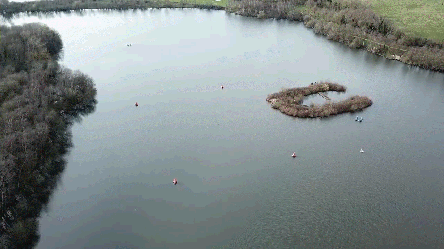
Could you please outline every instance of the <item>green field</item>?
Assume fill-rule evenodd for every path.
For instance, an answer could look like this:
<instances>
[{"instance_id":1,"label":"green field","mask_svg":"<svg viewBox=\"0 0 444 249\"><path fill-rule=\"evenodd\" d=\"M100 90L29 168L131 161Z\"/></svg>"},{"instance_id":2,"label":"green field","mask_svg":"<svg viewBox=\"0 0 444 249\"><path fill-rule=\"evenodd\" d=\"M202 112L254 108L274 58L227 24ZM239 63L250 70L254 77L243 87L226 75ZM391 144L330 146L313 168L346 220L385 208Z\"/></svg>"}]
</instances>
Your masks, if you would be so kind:
<instances>
[{"instance_id":1,"label":"green field","mask_svg":"<svg viewBox=\"0 0 444 249\"><path fill-rule=\"evenodd\" d=\"M417 36L432 39L438 41L444 41L444 0L361 0L362 2L371 4L372 7L376 13L382 16L387 17L398 27L409 35Z\"/></svg>"}]
</instances>

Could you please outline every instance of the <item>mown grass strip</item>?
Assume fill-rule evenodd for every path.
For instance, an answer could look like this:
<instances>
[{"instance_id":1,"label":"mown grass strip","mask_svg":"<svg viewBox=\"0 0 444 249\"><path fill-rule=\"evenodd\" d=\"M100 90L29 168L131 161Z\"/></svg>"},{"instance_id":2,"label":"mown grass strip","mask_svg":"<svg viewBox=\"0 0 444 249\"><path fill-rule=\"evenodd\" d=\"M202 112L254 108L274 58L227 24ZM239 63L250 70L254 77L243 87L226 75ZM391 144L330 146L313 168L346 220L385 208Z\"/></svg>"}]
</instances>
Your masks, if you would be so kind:
<instances>
[{"instance_id":1,"label":"mown grass strip","mask_svg":"<svg viewBox=\"0 0 444 249\"><path fill-rule=\"evenodd\" d=\"M444 41L444 0L360 0L363 2L369 4L374 11L380 15L388 18L400 29L410 36L417 36L435 40L438 41Z\"/></svg>"}]
</instances>

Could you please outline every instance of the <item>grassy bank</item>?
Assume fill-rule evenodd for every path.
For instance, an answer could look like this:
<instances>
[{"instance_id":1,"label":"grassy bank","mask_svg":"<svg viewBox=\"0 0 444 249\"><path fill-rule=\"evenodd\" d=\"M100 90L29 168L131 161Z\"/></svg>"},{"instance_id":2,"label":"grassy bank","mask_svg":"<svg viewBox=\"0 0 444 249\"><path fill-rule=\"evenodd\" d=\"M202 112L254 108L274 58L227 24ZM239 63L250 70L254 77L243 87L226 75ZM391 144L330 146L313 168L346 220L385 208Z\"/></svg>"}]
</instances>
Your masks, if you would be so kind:
<instances>
[{"instance_id":1,"label":"grassy bank","mask_svg":"<svg viewBox=\"0 0 444 249\"><path fill-rule=\"evenodd\" d=\"M359 0L366 4L370 4L371 9L381 16L387 18L393 22L395 26L410 36L416 36L443 42L444 40L444 0Z\"/></svg>"},{"instance_id":2,"label":"grassy bank","mask_svg":"<svg viewBox=\"0 0 444 249\"><path fill-rule=\"evenodd\" d=\"M329 101L322 105L314 105L308 106L302 105L304 98L310 95L328 91L345 92L346 88L343 86L338 84L326 82L320 82L322 83L313 84L306 87L292 88L283 90L277 93L270 94L266 100L271 104L273 108L277 109L283 113L290 116L302 118L314 118L321 117L321 118L348 112L354 112L363 110L363 109L372 105L372 101L368 97L360 96L353 96L345 100L337 102L333 102Z\"/></svg>"},{"instance_id":3,"label":"grassy bank","mask_svg":"<svg viewBox=\"0 0 444 249\"><path fill-rule=\"evenodd\" d=\"M328 39L343 43L351 48L361 49L365 49L370 52L391 59L398 60L410 65L415 65L427 69L437 71L444 72L444 43L441 41L437 41L420 37L411 36L395 26L388 18L378 16L369 5L358 1L334 0L281 0L273 1L251 0L233 0L228 3L226 10L241 15L262 18L270 18L285 19L303 21L306 27L313 29L315 33L326 36Z\"/></svg>"}]
</instances>

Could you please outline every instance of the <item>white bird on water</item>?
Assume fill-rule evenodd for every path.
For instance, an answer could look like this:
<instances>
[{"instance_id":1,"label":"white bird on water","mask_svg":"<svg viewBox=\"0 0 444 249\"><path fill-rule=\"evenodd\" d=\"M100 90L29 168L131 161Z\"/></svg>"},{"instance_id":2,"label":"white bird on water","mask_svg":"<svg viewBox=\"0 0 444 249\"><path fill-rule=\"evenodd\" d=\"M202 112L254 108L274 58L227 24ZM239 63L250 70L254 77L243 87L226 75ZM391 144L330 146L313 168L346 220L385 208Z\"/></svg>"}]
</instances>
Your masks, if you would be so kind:
<instances>
[{"instance_id":1,"label":"white bird on water","mask_svg":"<svg viewBox=\"0 0 444 249\"><path fill-rule=\"evenodd\" d=\"M364 151L361 147L360 153L364 153Z\"/></svg>"}]
</instances>

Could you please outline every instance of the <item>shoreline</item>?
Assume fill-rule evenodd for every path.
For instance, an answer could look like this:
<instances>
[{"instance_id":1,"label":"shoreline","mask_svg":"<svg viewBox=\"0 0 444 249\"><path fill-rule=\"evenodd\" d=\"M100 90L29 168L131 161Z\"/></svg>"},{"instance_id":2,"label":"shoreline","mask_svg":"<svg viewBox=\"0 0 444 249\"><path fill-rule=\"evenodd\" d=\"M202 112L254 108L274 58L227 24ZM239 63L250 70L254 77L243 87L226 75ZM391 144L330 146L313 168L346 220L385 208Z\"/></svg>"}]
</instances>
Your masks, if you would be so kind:
<instances>
[{"instance_id":1,"label":"shoreline","mask_svg":"<svg viewBox=\"0 0 444 249\"><path fill-rule=\"evenodd\" d=\"M409 65L436 72L444 72L444 42L439 42L420 37L412 37L399 30L387 19L379 16L367 6L358 1L347 2L339 0L333 1L329 0L295 0L288 2L281 0L270 2L259 0L227 0L227 2L217 2L205 0L193 0L180 0L173 2L168 0L162 1L138 1L130 0L126 2L112 3L104 0L100 1L87 0L83 2L77 1L72 3L43 1L39 2L10 3L6 6L0 7L0 14L6 18L10 18L19 13L44 13L80 11L89 9L102 10L117 10L175 8L192 8L214 10L224 10L229 13L262 19L282 19L301 22L308 28L312 29L317 34L324 36L328 39L341 43L353 49L362 49L390 60L396 60Z\"/></svg>"},{"instance_id":2,"label":"shoreline","mask_svg":"<svg viewBox=\"0 0 444 249\"><path fill-rule=\"evenodd\" d=\"M0 184L2 192L0 215L0 245L4 248L32 248L38 243L40 236L38 232L38 220L42 211L47 206L53 192L56 188L66 165L66 156L72 146L72 136L70 130L74 122L80 122L82 118L94 112L97 101L96 97L97 91L93 79L79 71L73 71L59 64L60 56L63 49L63 44L60 36L57 32L42 24L29 24L6 26L0 25L1 38L0 43L0 111L0 128L2 132L0 136ZM12 54L17 54L20 56L7 56ZM15 42L15 46L9 46Z\"/></svg>"},{"instance_id":3,"label":"shoreline","mask_svg":"<svg viewBox=\"0 0 444 249\"><path fill-rule=\"evenodd\" d=\"M329 39L343 44L353 49L364 49L369 52L391 60L397 60L406 64L428 70L438 72L444 72L444 43L421 37L415 37L409 36L394 26L390 20L379 16L368 6L358 1L352 1L350 2L338 0L334 1L328 0L295 0L289 4L281 0L274 2L262 2L259 0L240 0L233 3L227 7L226 11L240 15L250 17L283 19L302 22L308 28L312 29L316 34L321 35Z\"/></svg>"}]
</instances>

